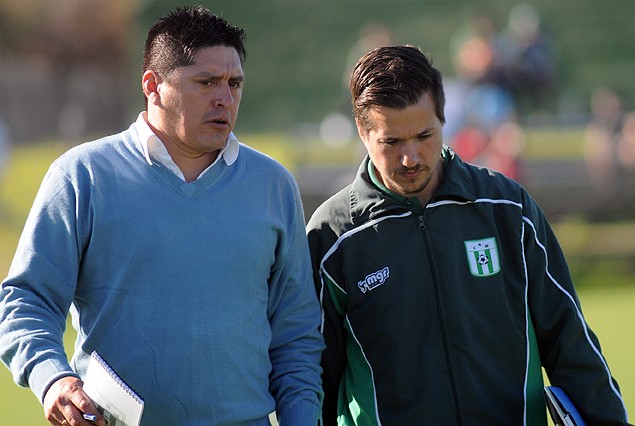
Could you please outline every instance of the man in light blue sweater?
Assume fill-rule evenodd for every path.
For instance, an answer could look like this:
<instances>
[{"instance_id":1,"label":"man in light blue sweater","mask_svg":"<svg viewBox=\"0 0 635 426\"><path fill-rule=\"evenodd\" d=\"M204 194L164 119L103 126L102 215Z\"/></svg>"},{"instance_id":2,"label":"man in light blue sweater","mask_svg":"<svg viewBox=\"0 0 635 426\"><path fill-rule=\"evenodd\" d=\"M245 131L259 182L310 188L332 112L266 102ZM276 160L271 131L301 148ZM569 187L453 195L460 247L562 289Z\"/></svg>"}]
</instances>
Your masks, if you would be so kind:
<instances>
[{"instance_id":1,"label":"man in light blue sweater","mask_svg":"<svg viewBox=\"0 0 635 426\"><path fill-rule=\"evenodd\" d=\"M92 350L97 352L145 402L141 425L269 425L268 414L275 410L281 425L316 425L322 399L319 362L324 343L319 332L320 308L311 283L311 267L298 188L292 176L276 161L238 142L233 133L241 97L245 54L242 31L200 7L173 10L150 29L145 47L142 85L147 108L130 127L122 133L77 146L56 160L45 177L23 231L12 266L0 292L0 354L18 384L30 387L42 402L47 420L53 425L88 424L81 413L98 414L97 425L106 423L83 391L82 382ZM78 335L72 360L68 363L62 339L69 310Z\"/></svg>"}]
</instances>

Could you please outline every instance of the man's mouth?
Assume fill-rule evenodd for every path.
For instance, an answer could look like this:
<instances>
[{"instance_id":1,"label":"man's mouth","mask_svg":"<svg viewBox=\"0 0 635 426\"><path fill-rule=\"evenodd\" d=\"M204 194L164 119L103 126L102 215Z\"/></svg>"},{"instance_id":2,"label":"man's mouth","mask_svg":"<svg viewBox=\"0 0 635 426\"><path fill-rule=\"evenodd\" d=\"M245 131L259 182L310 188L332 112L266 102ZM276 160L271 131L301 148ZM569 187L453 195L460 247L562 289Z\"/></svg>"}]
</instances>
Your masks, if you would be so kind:
<instances>
[{"instance_id":1,"label":"man's mouth","mask_svg":"<svg viewBox=\"0 0 635 426\"><path fill-rule=\"evenodd\" d=\"M229 120L221 118L217 118L217 119L208 120L208 123L219 126L228 126L229 124Z\"/></svg>"},{"instance_id":2,"label":"man's mouth","mask_svg":"<svg viewBox=\"0 0 635 426\"><path fill-rule=\"evenodd\" d=\"M421 167L414 167L416 168L404 169L399 172L398 173L405 177L410 178L415 177L419 175L421 171Z\"/></svg>"}]
</instances>

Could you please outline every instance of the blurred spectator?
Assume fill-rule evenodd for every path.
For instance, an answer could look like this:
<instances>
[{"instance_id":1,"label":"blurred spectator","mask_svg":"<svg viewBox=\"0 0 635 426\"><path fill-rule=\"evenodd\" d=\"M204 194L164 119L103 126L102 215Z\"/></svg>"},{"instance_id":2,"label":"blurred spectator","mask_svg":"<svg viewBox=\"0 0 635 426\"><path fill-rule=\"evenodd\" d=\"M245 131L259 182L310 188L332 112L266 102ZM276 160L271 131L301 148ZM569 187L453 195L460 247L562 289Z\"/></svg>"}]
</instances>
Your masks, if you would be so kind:
<instances>
[{"instance_id":1,"label":"blurred spectator","mask_svg":"<svg viewBox=\"0 0 635 426\"><path fill-rule=\"evenodd\" d=\"M632 180L635 176L635 112L628 112L624 118L619 136L617 149L618 171L626 180Z\"/></svg>"},{"instance_id":2,"label":"blurred spectator","mask_svg":"<svg viewBox=\"0 0 635 426\"><path fill-rule=\"evenodd\" d=\"M2 180L5 169L9 161L11 144L10 135L7 123L0 117L0 181Z\"/></svg>"},{"instance_id":3,"label":"blurred spectator","mask_svg":"<svg viewBox=\"0 0 635 426\"><path fill-rule=\"evenodd\" d=\"M2 219L7 212L4 204L3 195L3 182L5 170L9 162L11 142L7 123L0 117L0 219Z\"/></svg>"},{"instance_id":4,"label":"blurred spectator","mask_svg":"<svg viewBox=\"0 0 635 426\"><path fill-rule=\"evenodd\" d=\"M543 30L539 14L533 6L522 3L511 8L507 25L503 30L499 30L494 14L481 10L470 17L463 26L456 31L451 40L450 48L456 80L446 83L447 103L447 122L453 124L444 129L444 138L464 160L499 171L516 180L521 180L520 165L520 155L524 145L524 131L518 123L530 113L544 111L556 82L556 64L551 42Z\"/></svg>"},{"instance_id":5,"label":"blurred spectator","mask_svg":"<svg viewBox=\"0 0 635 426\"><path fill-rule=\"evenodd\" d=\"M598 200L596 213L604 217L608 211L620 215L626 212L632 212L635 207L635 194L632 189L635 185L635 111L631 110L622 95L614 88L603 86L596 89L592 95L590 104L591 108L591 119L586 128L584 151L588 174Z\"/></svg>"},{"instance_id":6,"label":"blurred spectator","mask_svg":"<svg viewBox=\"0 0 635 426\"><path fill-rule=\"evenodd\" d=\"M498 126L491 136L490 141L484 153L483 165L493 170L496 170L517 181L521 181L523 176L521 166L520 155L525 146L526 138L525 131L519 124L514 121L506 121Z\"/></svg>"},{"instance_id":7,"label":"blurred spectator","mask_svg":"<svg viewBox=\"0 0 635 426\"><path fill-rule=\"evenodd\" d=\"M362 27L359 33L359 38L351 47L347 55L345 66L342 78L343 93L347 93L347 108L351 106L348 100L350 72L360 57L376 47L386 46L392 44L392 35L390 29L384 24L379 22L371 21Z\"/></svg>"},{"instance_id":8,"label":"blurred spectator","mask_svg":"<svg viewBox=\"0 0 635 426\"><path fill-rule=\"evenodd\" d=\"M500 35L494 15L486 11L478 11L470 16L464 25L455 31L450 42L450 54L452 58L454 68L458 78L474 85L490 83L503 87L507 84L504 81L505 75L502 51L503 42Z\"/></svg>"},{"instance_id":9,"label":"blurred spectator","mask_svg":"<svg viewBox=\"0 0 635 426\"><path fill-rule=\"evenodd\" d=\"M521 166L520 155L525 145L526 138L524 129L513 120L509 120L498 124L490 133L475 126L466 126L455 136L453 149L468 162L486 167L493 170L498 171L515 180L521 181L523 176Z\"/></svg>"},{"instance_id":10,"label":"blurred spectator","mask_svg":"<svg viewBox=\"0 0 635 426\"><path fill-rule=\"evenodd\" d=\"M498 121L506 119L513 111L513 106L510 101L511 97L507 93L502 61L501 48L502 43L498 35L498 30L493 15L483 11L479 11L469 17L465 24L456 30L451 39L449 49L455 74L455 81L447 80L446 87L447 109L446 113L448 125L444 129L444 135L447 142L453 146L453 140L463 127L475 127L487 133L491 131Z\"/></svg>"},{"instance_id":11,"label":"blurred spectator","mask_svg":"<svg viewBox=\"0 0 635 426\"><path fill-rule=\"evenodd\" d=\"M514 97L518 110L523 114L529 114L546 111L557 83L557 67L553 44L542 25L540 15L532 5L525 3L520 3L512 8L509 14L507 27L504 31L502 53L508 87Z\"/></svg>"},{"instance_id":12,"label":"blurred spectator","mask_svg":"<svg viewBox=\"0 0 635 426\"><path fill-rule=\"evenodd\" d=\"M587 126L585 133L584 155L590 179L597 194L607 199L612 198L619 189L619 172L618 147L621 136L622 126L625 120L626 108L621 95L613 88L603 86L596 89L590 99L591 119Z\"/></svg>"},{"instance_id":13,"label":"blurred spectator","mask_svg":"<svg viewBox=\"0 0 635 426\"><path fill-rule=\"evenodd\" d=\"M444 129L445 140L465 161L488 167L501 172L514 179L519 179L518 158L524 144L524 134L516 123L516 117L514 100L509 90L504 51L505 42L497 28L493 15L481 11L469 18L465 25L456 31L450 43L450 51L457 80L446 83L447 105L446 114L447 122L452 124Z\"/></svg>"},{"instance_id":14,"label":"blurred spectator","mask_svg":"<svg viewBox=\"0 0 635 426\"><path fill-rule=\"evenodd\" d=\"M359 32L359 38L350 48L348 52L342 77L342 92L333 111L329 112L321 121L319 129L319 135L321 140L328 146L335 148L340 147L350 142L356 132L354 123L352 117L350 106L349 84L350 72L360 57L376 47L386 46L392 44L392 37L390 29L385 24L378 22L372 21L364 25Z\"/></svg>"}]
</instances>

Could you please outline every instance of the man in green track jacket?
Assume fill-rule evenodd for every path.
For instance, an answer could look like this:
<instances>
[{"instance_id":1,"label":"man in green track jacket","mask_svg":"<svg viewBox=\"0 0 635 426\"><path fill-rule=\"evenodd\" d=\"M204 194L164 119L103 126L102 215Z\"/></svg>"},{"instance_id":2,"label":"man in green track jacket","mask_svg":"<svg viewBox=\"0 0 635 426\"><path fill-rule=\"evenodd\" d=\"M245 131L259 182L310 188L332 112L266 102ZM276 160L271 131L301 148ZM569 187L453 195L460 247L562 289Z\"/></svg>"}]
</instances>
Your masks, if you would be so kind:
<instances>
[{"instance_id":1,"label":"man in green track jacket","mask_svg":"<svg viewBox=\"0 0 635 426\"><path fill-rule=\"evenodd\" d=\"M419 49L409 46L378 47L361 58L352 72L350 85L357 128L368 153L353 182L318 208L307 226L314 267L314 277L323 308L323 332L328 346L323 356L324 425L358 425L546 425L541 366L545 368L551 383L564 389L589 424L627 424L627 415L617 383L612 377L596 337L584 320L563 253L539 206L518 183L495 172L465 163L441 142L445 103L441 76Z\"/></svg>"}]
</instances>

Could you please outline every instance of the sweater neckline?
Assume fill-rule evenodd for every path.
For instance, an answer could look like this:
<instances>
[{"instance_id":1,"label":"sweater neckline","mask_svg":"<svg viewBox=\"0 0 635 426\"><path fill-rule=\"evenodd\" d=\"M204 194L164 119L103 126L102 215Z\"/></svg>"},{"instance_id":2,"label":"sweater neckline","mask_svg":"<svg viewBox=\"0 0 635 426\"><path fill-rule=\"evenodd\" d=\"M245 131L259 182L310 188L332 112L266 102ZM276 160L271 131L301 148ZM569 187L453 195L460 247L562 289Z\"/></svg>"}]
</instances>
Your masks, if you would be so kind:
<instances>
[{"instance_id":1,"label":"sweater neckline","mask_svg":"<svg viewBox=\"0 0 635 426\"><path fill-rule=\"evenodd\" d=\"M171 170L166 166L156 160L150 164L145 159L145 157L139 144L135 143L134 139L140 137L137 129L134 122L127 132L127 137L129 148L136 152L143 164L148 167L164 182L185 198L194 198L213 184L230 165L223 161L218 161L204 174L194 181L190 182L185 182ZM232 162L233 166L237 162Z\"/></svg>"},{"instance_id":2,"label":"sweater neckline","mask_svg":"<svg viewBox=\"0 0 635 426\"><path fill-rule=\"evenodd\" d=\"M229 166L223 161L218 162L202 176L195 180L190 182L185 182L171 170L163 164L156 162L149 166L158 174L160 178L180 194L186 198L191 198L195 197L212 185Z\"/></svg>"}]
</instances>

